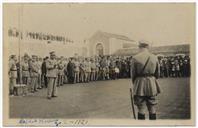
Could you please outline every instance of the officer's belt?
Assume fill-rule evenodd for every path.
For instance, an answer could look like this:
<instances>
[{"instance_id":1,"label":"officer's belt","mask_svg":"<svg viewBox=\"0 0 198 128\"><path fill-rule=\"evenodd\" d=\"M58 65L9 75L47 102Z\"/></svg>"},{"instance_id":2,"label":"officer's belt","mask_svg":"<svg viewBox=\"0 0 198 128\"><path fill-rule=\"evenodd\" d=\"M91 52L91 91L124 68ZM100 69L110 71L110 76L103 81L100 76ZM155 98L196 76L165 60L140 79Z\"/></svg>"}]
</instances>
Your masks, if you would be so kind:
<instances>
[{"instance_id":1,"label":"officer's belt","mask_svg":"<svg viewBox=\"0 0 198 128\"><path fill-rule=\"evenodd\" d=\"M28 70L21 70L24 71L30 71Z\"/></svg>"},{"instance_id":2,"label":"officer's belt","mask_svg":"<svg viewBox=\"0 0 198 128\"><path fill-rule=\"evenodd\" d=\"M155 75L153 74L138 74L137 77L155 77Z\"/></svg>"},{"instance_id":3,"label":"officer's belt","mask_svg":"<svg viewBox=\"0 0 198 128\"><path fill-rule=\"evenodd\" d=\"M9 70L12 71L18 71L16 70Z\"/></svg>"}]
</instances>

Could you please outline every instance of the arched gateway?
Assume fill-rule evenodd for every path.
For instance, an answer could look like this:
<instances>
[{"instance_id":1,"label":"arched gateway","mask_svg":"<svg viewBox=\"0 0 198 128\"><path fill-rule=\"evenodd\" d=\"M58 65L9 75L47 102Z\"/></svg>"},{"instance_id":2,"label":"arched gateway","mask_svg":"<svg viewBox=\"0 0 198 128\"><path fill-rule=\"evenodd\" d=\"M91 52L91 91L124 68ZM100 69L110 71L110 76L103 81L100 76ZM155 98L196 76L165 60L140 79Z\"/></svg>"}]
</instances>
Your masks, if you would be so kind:
<instances>
[{"instance_id":1,"label":"arched gateway","mask_svg":"<svg viewBox=\"0 0 198 128\"><path fill-rule=\"evenodd\" d=\"M96 46L96 55L100 56L104 55L104 49L102 44L100 43L99 42Z\"/></svg>"}]
</instances>

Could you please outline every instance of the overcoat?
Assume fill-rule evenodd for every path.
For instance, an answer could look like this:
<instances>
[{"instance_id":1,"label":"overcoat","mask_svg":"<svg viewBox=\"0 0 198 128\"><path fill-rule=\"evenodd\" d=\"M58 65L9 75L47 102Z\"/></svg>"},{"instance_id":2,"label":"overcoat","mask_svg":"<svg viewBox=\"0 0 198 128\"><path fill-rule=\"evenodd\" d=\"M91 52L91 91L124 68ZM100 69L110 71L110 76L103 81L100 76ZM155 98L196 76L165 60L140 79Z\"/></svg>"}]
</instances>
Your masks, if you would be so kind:
<instances>
[{"instance_id":1,"label":"overcoat","mask_svg":"<svg viewBox=\"0 0 198 128\"><path fill-rule=\"evenodd\" d=\"M133 83L134 95L141 96L155 96L161 92L160 86L159 85L157 79L158 78L160 73L160 69L157 57L153 54L148 51L144 51L134 56L132 61L131 68L131 75ZM144 70L143 69L144 66L147 60L148 60L148 62Z\"/></svg>"}]
</instances>

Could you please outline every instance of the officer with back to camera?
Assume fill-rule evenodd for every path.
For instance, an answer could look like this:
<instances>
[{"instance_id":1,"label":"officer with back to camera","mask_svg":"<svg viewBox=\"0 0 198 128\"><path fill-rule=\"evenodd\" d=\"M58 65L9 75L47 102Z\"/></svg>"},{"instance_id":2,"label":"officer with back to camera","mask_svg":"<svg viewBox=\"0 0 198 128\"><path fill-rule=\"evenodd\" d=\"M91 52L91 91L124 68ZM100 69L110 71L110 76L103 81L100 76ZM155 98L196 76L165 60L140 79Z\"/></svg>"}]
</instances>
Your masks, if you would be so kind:
<instances>
[{"instance_id":1,"label":"officer with back to camera","mask_svg":"<svg viewBox=\"0 0 198 128\"><path fill-rule=\"evenodd\" d=\"M157 81L158 78L160 73L159 70L159 65L157 57L153 54L149 52L148 47L149 49L149 45L148 42L144 41L139 41L139 50L140 52L136 55L133 58L131 66L131 75L133 83L133 84L134 104L137 106L138 110L138 119L140 120L144 120L145 118L145 110L148 109L149 113L149 119L152 120L156 120L156 110L157 102L156 98L159 93L161 92L160 89L159 85Z\"/></svg>"}]
</instances>

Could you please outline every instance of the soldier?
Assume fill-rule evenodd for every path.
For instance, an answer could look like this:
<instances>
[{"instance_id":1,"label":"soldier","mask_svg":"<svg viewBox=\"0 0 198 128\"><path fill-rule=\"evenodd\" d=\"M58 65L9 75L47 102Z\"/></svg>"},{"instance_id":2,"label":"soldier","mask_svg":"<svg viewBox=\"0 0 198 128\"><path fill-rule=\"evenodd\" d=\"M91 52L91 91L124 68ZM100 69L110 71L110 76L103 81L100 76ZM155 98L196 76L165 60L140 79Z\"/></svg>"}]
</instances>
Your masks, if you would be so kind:
<instances>
[{"instance_id":1,"label":"soldier","mask_svg":"<svg viewBox=\"0 0 198 128\"><path fill-rule=\"evenodd\" d=\"M17 62L16 55L11 55L9 62L9 70L10 84L9 91L10 89L10 95L13 96L14 94L14 86L16 85L17 73L16 60Z\"/></svg>"},{"instance_id":2,"label":"soldier","mask_svg":"<svg viewBox=\"0 0 198 128\"><path fill-rule=\"evenodd\" d=\"M57 97L57 88L56 84L57 72L57 67L56 56L54 51L53 51L51 52L50 53L50 57L47 61L46 59L46 67L47 71L46 76L48 80L48 85L47 94L47 98L50 99L53 97Z\"/></svg>"},{"instance_id":3,"label":"soldier","mask_svg":"<svg viewBox=\"0 0 198 128\"><path fill-rule=\"evenodd\" d=\"M140 41L139 44L140 53L134 56L132 62L131 69L132 67L131 74L132 80L134 85L133 89L134 93L134 102L136 106L137 104L138 110L138 119L144 120L145 118L145 109L147 106L149 113L149 119L151 120L155 120L156 118L156 106L157 104L156 97L160 92L160 88L156 79L159 77L159 65L157 57L149 52L148 49L149 44L144 41Z\"/></svg>"},{"instance_id":4,"label":"soldier","mask_svg":"<svg viewBox=\"0 0 198 128\"><path fill-rule=\"evenodd\" d=\"M26 85L28 84L28 80L30 76L29 69L28 57L27 53L25 56L24 54L24 60L21 64L22 70L22 78L23 84L27 84Z\"/></svg>"},{"instance_id":5,"label":"soldier","mask_svg":"<svg viewBox=\"0 0 198 128\"><path fill-rule=\"evenodd\" d=\"M67 75L68 77L67 69L67 65L68 63L67 58L64 58L64 62L63 60L64 66L64 82L62 83L66 84L68 82L68 78Z\"/></svg>"},{"instance_id":6,"label":"soldier","mask_svg":"<svg viewBox=\"0 0 198 128\"><path fill-rule=\"evenodd\" d=\"M91 67L91 63L89 59L90 58L86 58L85 65L85 81L88 82L90 81Z\"/></svg>"},{"instance_id":7,"label":"soldier","mask_svg":"<svg viewBox=\"0 0 198 128\"><path fill-rule=\"evenodd\" d=\"M110 56L107 56L106 63L106 68L105 72L106 70L105 75L107 80L111 79L110 78L110 74L109 76L110 72L110 68L109 70L110 64Z\"/></svg>"},{"instance_id":8,"label":"soldier","mask_svg":"<svg viewBox=\"0 0 198 128\"><path fill-rule=\"evenodd\" d=\"M105 57L103 57L100 62L100 67L101 65L100 69L102 73L101 72L102 76L102 80L105 80L106 76L106 73L107 61Z\"/></svg>"},{"instance_id":9,"label":"soldier","mask_svg":"<svg viewBox=\"0 0 198 128\"><path fill-rule=\"evenodd\" d=\"M74 63L75 67L74 72L75 72L74 77L74 83L79 83L79 74L80 70L79 67L80 65L78 57L77 59L76 57Z\"/></svg>"},{"instance_id":10,"label":"soldier","mask_svg":"<svg viewBox=\"0 0 198 128\"><path fill-rule=\"evenodd\" d=\"M30 63L30 70L31 84L31 92L33 93L37 91L38 85L38 76L39 70L36 60L37 56L36 55L32 55L32 61Z\"/></svg>"},{"instance_id":11,"label":"soldier","mask_svg":"<svg viewBox=\"0 0 198 128\"><path fill-rule=\"evenodd\" d=\"M83 57L82 60L80 62L80 67L79 65L80 73L80 80L82 83L85 82L85 61Z\"/></svg>"},{"instance_id":12,"label":"soldier","mask_svg":"<svg viewBox=\"0 0 198 128\"><path fill-rule=\"evenodd\" d=\"M64 68L63 57L62 55L58 64L58 86L62 86L63 85L64 75Z\"/></svg>"},{"instance_id":13,"label":"soldier","mask_svg":"<svg viewBox=\"0 0 198 128\"><path fill-rule=\"evenodd\" d=\"M99 74L100 76L99 72L100 64L98 60L100 59L96 58L95 59L96 71L95 76L95 80L98 80L99 78Z\"/></svg>"},{"instance_id":14,"label":"soldier","mask_svg":"<svg viewBox=\"0 0 198 128\"><path fill-rule=\"evenodd\" d=\"M96 75L95 76L96 72L96 62L95 64L94 59L91 59L91 81L95 81L95 77Z\"/></svg>"},{"instance_id":15,"label":"soldier","mask_svg":"<svg viewBox=\"0 0 198 128\"><path fill-rule=\"evenodd\" d=\"M42 75L41 70L42 62L42 58L38 58L37 56L37 64L39 72L38 73L38 89L42 89L42 85L40 84L42 84L41 79L41 73Z\"/></svg>"},{"instance_id":16,"label":"soldier","mask_svg":"<svg viewBox=\"0 0 198 128\"><path fill-rule=\"evenodd\" d=\"M110 77L111 79L115 79L115 61L112 59L111 59L109 68L110 70Z\"/></svg>"}]
</instances>

